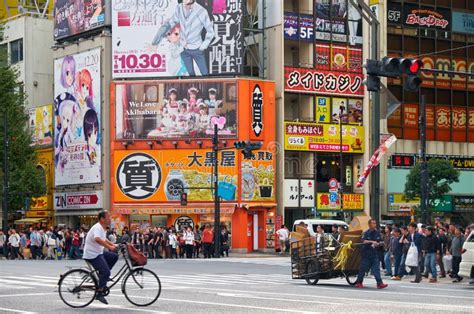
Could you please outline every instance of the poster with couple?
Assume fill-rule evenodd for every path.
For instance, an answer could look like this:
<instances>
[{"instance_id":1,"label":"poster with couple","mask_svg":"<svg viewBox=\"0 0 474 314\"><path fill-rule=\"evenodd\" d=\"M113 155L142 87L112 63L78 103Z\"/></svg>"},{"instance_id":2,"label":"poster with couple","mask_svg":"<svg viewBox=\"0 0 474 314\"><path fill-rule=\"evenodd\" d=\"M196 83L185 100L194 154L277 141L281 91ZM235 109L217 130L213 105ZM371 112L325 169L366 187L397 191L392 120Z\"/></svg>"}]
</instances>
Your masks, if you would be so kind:
<instances>
[{"instance_id":1,"label":"poster with couple","mask_svg":"<svg viewBox=\"0 0 474 314\"><path fill-rule=\"evenodd\" d=\"M178 0L156 1L132 1L112 0L112 28L113 78L176 77L222 75L228 74L235 75L242 72L243 54L243 41L244 37L242 21L244 0Z\"/></svg>"},{"instance_id":2,"label":"poster with couple","mask_svg":"<svg viewBox=\"0 0 474 314\"><path fill-rule=\"evenodd\" d=\"M55 182L56 186L76 184L101 183L101 75L100 67L101 63L101 49L97 48L89 51L63 57L54 60L54 144Z\"/></svg>"},{"instance_id":3,"label":"poster with couple","mask_svg":"<svg viewBox=\"0 0 474 314\"><path fill-rule=\"evenodd\" d=\"M115 83L116 125L116 139L179 139L188 138L195 139L210 138L214 133L214 124L218 125L220 138L235 138L237 134L237 85L235 81L149 81L145 82Z\"/></svg>"}]
</instances>

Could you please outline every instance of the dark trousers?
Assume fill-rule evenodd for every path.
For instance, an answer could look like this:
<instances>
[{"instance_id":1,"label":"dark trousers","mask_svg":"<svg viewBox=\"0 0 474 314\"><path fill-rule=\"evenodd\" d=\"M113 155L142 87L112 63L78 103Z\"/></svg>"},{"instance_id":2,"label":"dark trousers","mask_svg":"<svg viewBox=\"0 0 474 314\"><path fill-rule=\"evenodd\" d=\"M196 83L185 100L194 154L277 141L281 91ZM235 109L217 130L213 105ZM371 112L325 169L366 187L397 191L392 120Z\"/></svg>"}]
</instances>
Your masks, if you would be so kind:
<instances>
[{"instance_id":1,"label":"dark trousers","mask_svg":"<svg viewBox=\"0 0 474 314\"><path fill-rule=\"evenodd\" d=\"M416 282L420 282L421 280L421 273L420 268L419 266L415 267L413 267L409 266L410 270L415 274L415 280Z\"/></svg>"},{"instance_id":2,"label":"dark trousers","mask_svg":"<svg viewBox=\"0 0 474 314\"><path fill-rule=\"evenodd\" d=\"M452 259L452 272L453 278L462 278L462 277L458 275L460 265L461 261L462 258L457 256L453 256Z\"/></svg>"},{"instance_id":3,"label":"dark trousers","mask_svg":"<svg viewBox=\"0 0 474 314\"><path fill-rule=\"evenodd\" d=\"M209 74L204 51L202 51L198 49L183 49L185 50L181 53L181 57L186 68L190 76L195 76L194 63L195 61L200 71L202 76L205 76Z\"/></svg>"},{"instance_id":4,"label":"dark trousers","mask_svg":"<svg viewBox=\"0 0 474 314\"><path fill-rule=\"evenodd\" d=\"M38 255L38 247L35 245L30 245L31 258L33 259L37 259Z\"/></svg>"},{"instance_id":5,"label":"dark trousers","mask_svg":"<svg viewBox=\"0 0 474 314\"><path fill-rule=\"evenodd\" d=\"M396 276L401 277L402 275L401 263L402 259L402 254L398 255L395 255L394 260L394 276Z\"/></svg>"},{"instance_id":6,"label":"dark trousers","mask_svg":"<svg viewBox=\"0 0 474 314\"><path fill-rule=\"evenodd\" d=\"M445 276L446 274L444 267L443 259L443 255L441 254L439 255L437 255L437 262L440 268L440 274L441 276Z\"/></svg>"},{"instance_id":7,"label":"dark trousers","mask_svg":"<svg viewBox=\"0 0 474 314\"><path fill-rule=\"evenodd\" d=\"M358 275L357 282L362 283L366 272L370 269L375 278L377 282L377 284L379 284L383 283L380 273L380 263L379 259L377 255L372 255L374 256L364 256L362 257L359 271Z\"/></svg>"},{"instance_id":8,"label":"dark trousers","mask_svg":"<svg viewBox=\"0 0 474 314\"><path fill-rule=\"evenodd\" d=\"M199 258L199 254L201 246L201 244L196 242L196 243L194 247L194 257Z\"/></svg>"},{"instance_id":9,"label":"dark trousers","mask_svg":"<svg viewBox=\"0 0 474 314\"><path fill-rule=\"evenodd\" d=\"M90 259L88 260L94 267L99 273L99 289L105 288L108 280L110 276L112 267L114 266L118 259L118 254L112 252L104 251L103 254L99 255L94 259Z\"/></svg>"},{"instance_id":10,"label":"dark trousers","mask_svg":"<svg viewBox=\"0 0 474 314\"><path fill-rule=\"evenodd\" d=\"M20 257L21 256L19 251L19 247L17 247L11 246L11 253L12 259L15 259Z\"/></svg>"},{"instance_id":11,"label":"dark trousers","mask_svg":"<svg viewBox=\"0 0 474 314\"><path fill-rule=\"evenodd\" d=\"M213 249L212 243L203 243L204 257L205 258L211 258L212 254L212 247Z\"/></svg>"},{"instance_id":12,"label":"dark trousers","mask_svg":"<svg viewBox=\"0 0 474 314\"><path fill-rule=\"evenodd\" d=\"M71 259L80 258L81 258L80 246L71 246L71 248L69 252L69 256Z\"/></svg>"},{"instance_id":13,"label":"dark trousers","mask_svg":"<svg viewBox=\"0 0 474 314\"><path fill-rule=\"evenodd\" d=\"M159 244L157 244L153 246L154 250L155 258L162 258L160 254L160 248Z\"/></svg>"},{"instance_id":14,"label":"dark trousers","mask_svg":"<svg viewBox=\"0 0 474 314\"><path fill-rule=\"evenodd\" d=\"M186 244L185 246L186 258L192 258L193 256L193 249L195 247L191 244Z\"/></svg>"}]
</instances>

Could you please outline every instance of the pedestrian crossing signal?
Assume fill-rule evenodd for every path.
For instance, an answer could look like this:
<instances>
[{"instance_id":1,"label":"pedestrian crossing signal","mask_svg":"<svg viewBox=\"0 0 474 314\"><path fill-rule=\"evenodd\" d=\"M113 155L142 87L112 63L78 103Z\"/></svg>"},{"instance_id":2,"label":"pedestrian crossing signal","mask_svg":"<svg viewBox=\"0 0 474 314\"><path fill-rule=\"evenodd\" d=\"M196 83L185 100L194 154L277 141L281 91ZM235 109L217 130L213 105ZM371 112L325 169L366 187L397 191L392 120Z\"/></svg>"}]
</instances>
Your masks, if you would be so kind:
<instances>
[{"instance_id":1,"label":"pedestrian crossing signal","mask_svg":"<svg viewBox=\"0 0 474 314\"><path fill-rule=\"evenodd\" d=\"M187 206L188 202L187 196L188 197L187 193L182 193L181 196L180 200L181 202L181 206Z\"/></svg>"}]
</instances>

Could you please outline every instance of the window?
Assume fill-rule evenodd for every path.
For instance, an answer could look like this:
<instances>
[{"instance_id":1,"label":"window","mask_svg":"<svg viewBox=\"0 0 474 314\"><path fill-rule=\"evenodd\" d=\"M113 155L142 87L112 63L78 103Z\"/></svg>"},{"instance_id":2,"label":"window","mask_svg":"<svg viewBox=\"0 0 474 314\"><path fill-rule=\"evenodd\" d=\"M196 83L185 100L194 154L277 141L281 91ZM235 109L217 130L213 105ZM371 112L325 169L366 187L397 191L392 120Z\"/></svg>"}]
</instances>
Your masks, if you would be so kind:
<instances>
[{"instance_id":1,"label":"window","mask_svg":"<svg viewBox=\"0 0 474 314\"><path fill-rule=\"evenodd\" d=\"M20 39L10 42L10 58L11 64L15 64L19 62L23 61L23 39Z\"/></svg>"}]
</instances>

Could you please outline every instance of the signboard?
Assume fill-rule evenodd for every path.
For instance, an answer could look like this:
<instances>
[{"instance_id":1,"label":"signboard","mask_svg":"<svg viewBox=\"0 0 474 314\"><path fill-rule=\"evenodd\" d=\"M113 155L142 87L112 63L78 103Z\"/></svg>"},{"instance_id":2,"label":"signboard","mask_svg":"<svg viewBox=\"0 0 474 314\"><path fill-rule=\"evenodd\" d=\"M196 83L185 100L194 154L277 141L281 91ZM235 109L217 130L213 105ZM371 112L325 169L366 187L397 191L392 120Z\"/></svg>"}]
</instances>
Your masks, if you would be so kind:
<instances>
[{"instance_id":1,"label":"signboard","mask_svg":"<svg viewBox=\"0 0 474 314\"><path fill-rule=\"evenodd\" d=\"M212 186L213 176L214 155L210 150L201 149L197 150L165 150L135 151L129 150L115 151L113 160L115 179L113 188L114 202L166 202L173 201L179 203L181 194L185 189L188 194L188 202L201 201L213 201L213 191L207 188ZM219 152L219 182L226 182L231 186L238 187L237 150ZM200 187L207 189L186 189L191 188Z\"/></svg>"},{"instance_id":2,"label":"signboard","mask_svg":"<svg viewBox=\"0 0 474 314\"><path fill-rule=\"evenodd\" d=\"M321 123L330 123L331 121L331 98L329 97L318 97L320 96L316 97L316 122Z\"/></svg>"},{"instance_id":3,"label":"signboard","mask_svg":"<svg viewBox=\"0 0 474 314\"><path fill-rule=\"evenodd\" d=\"M315 207L315 187L314 189L315 182L314 180L304 179L299 180L297 179L284 179L284 207L299 207L311 208Z\"/></svg>"},{"instance_id":4,"label":"signboard","mask_svg":"<svg viewBox=\"0 0 474 314\"><path fill-rule=\"evenodd\" d=\"M416 207L420 205L420 200L421 199L417 198L410 200L405 199L405 195L403 194L389 194L388 196L388 200L389 204L388 209L390 211L399 211L410 212L410 211L415 209Z\"/></svg>"},{"instance_id":5,"label":"signboard","mask_svg":"<svg viewBox=\"0 0 474 314\"><path fill-rule=\"evenodd\" d=\"M116 205L113 210L113 214L132 215L172 215L176 214L181 215L192 215L197 214L201 215L206 214L213 214L215 210L214 206L192 207L180 207L178 208L170 206L159 207L155 206L150 206L150 207L139 205L141 206L124 206ZM229 214L233 214L235 209L235 205L231 205L223 203L221 205L220 211L222 215ZM202 216L201 219L202 222Z\"/></svg>"},{"instance_id":6,"label":"signboard","mask_svg":"<svg viewBox=\"0 0 474 314\"><path fill-rule=\"evenodd\" d=\"M285 122L285 150L304 151L340 152L340 140L339 125L327 124L306 123L294 122ZM363 153L365 149L364 136L364 126L356 126L342 125L342 151L346 153Z\"/></svg>"},{"instance_id":7,"label":"signboard","mask_svg":"<svg viewBox=\"0 0 474 314\"><path fill-rule=\"evenodd\" d=\"M363 103L362 99L333 98L329 97L321 97L317 96L316 99L316 122L321 123L331 123L329 122L337 123L339 122L339 118L342 117L342 123L347 124L363 124ZM343 108L342 111L342 116L341 113L341 108Z\"/></svg>"},{"instance_id":8,"label":"signboard","mask_svg":"<svg viewBox=\"0 0 474 314\"><path fill-rule=\"evenodd\" d=\"M30 203L30 209L33 210L44 210L48 209L49 206L48 201L48 196L40 196L42 197L31 198Z\"/></svg>"},{"instance_id":9,"label":"signboard","mask_svg":"<svg viewBox=\"0 0 474 314\"><path fill-rule=\"evenodd\" d=\"M432 202L434 207L434 208L430 209L435 212L451 212L453 209L453 196L449 195L443 195L441 199L436 199Z\"/></svg>"},{"instance_id":10,"label":"signboard","mask_svg":"<svg viewBox=\"0 0 474 314\"><path fill-rule=\"evenodd\" d=\"M285 39L295 40L314 41L314 21L312 16L310 15L299 14L291 12L284 12L284 35Z\"/></svg>"},{"instance_id":11,"label":"signboard","mask_svg":"<svg viewBox=\"0 0 474 314\"><path fill-rule=\"evenodd\" d=\"M422 86L425 87L461 90L474 90L474 77L468 76L468 77L458 74L453 75L444 73L431 73L423 71L422 76L423 81ZM435 57L428 56L422 58L423 68L444 71L452 70L453 71L474 73L474 60L457 58L453 59L441 56L435 58Z\"/></svg>"},{"instance_id":12,"label":"signboard","mask_svg":"<svg viewBox=\"0 0 474 314\"><path fill-rule=\"evenodd\" d=\"M457 212L474 212L474 196L470 195L471 196L453 196L453 201L454 205L453 209Z\"/></svg>"},{"instance_id":13,"label":"signboard","mask_svg":"<svg viewBox=\"0 0 474 314\"><path fill-rule=\"evenodd\" d=\"M344 193L343 196L343 210L364 210L364 194L360 194ZM317 211L323 210L321 211L328 210L340 210L340 194L338 194L335 202L331 202L330 193L317 193Z\"/></svg>"},{"instance_id":14,"label":"signboard","mask_svg":"<svg viewBox=\"0 0 474 314\"><path fill-rule=\"evenodd\" d=\"M32 134L32 146L52 145L53 131L53 109L52 105L44 105L46 106L41 106L29 109L29 127Z\"/></svg>"},{"instance_id":15,"label":"signboard","mask_svg":"<svg viewBox=\"0 0 474 314\"><path fill-rule=\"evenodd\" d=\"M247 160L242 160L241 165L241 201L274 201L276 192L275 191L275 173L274 169L275 159L274 153L267 151L255 151L254 158Z\"/></svg>"},{"instance_id":16,"label":"signboard","mask_svg":"<svg viewBox=\"0 0 474 314\"><path fill-rule=\"evenodd\" d=\"M445 30L449 31L451 28L451 11L447 9L441 9L439 8L435 9L427 7L422 7L420 8L416 5L405 4L403 12L404 17L403 20L405 26L413 27L430 28L434 28L440 30Z\"/></svg>"},{"instance_id":17,"label":"signboard","mask_svg":"<svg viewBox=\"0 0 474 314\"><path fill-rule=\"evenodd\" d=\"M452 31L455 32L461 33L474 34L474 14L472 14L464 12L452 12Z\"/></svg>"},{"instance_id":18,"label":"signboard","mask_svg":"<svg viewBox=\"0 0 474 314\"><path fill-rule=\"evenodd\" d=\"M113 78L174 77L182 76L235 75L242 73L244 44L243 23L243 0L221 1L193 1L189 4L181 1L130 1L112 0L112 30Z\"/></svg>"},{"instance_id":19,"label":"signboard","mask_svg":"<svg viewBox=\"0 0 474 314\"><path fill-rule=\"evenodd\" d=\"M98 209L103 208L103 191L88 191L86 192L68 192L54 193L54 209L57 210L86 209Z\"/></svg>"},{"instance_id":20,"label":"signboard","mask_svg":"<svg viewBox=\"0 0 474 314\"><path fill-rule=\"evenodd\" d=\"M255 84L252 92L251 105L251 110L252 124L251 126L253 131L252 138L257 139L261 136L264 127L263 122L264 102L264 98L263 91L258 84Z\"/></svg>"},{"instance_id":21,"label":"signboard","mask_svg":"<svg viewBox=\"0 0 474 314\"><path fill-rule=\"evenodd\" d=\"M339 96L364 96L363 78L363 74L317 70L302 68L285 67L285 91L307 93L327 94Z\"/></svg>"},{"instance_id":22,"label":"signboard","mask_svg":"<svg viewBox=\"0 0 474 314\"><path fill-rule=\"evenodd\" d=\"M451 163L454 168L462 170L474 170L474 157L463 156L465 157L438 155L427 155L427 160L434 159L443 159L447 160ZM390 164L392 168L410 168L414 167L417 162L417 155L393 154L390 158Z\"/></svg>"},{"instance_id":23,"label":"signboard","mask_svg":"<svg viewBox=\"0 0 474 314\"><path fill-rule=\"evenodd\" d=\"M194 229L194 222L192 218L188 216L180 216L175 220L174 225L175 229L179 231L183 231L181 230L191 227L193 231Z\"/></svg>"},{"instance_id":24,"label":"signboard","mask_svg":"<svg viewBox=\"0 0 474 314\"><path fill-rule=\"evenodd\" d=\"M387 5L387 22L390 24L401 24L403 18L402 5L399 3L389 2Z\"/></svg>"},{"instance_id":25,"label":"signboard","mask_svg":"<svg viewBox=\"0 0 474 314\"><path fill-rule=\"evenodd\" d=\"M237 134L237 108L238 94L236 81L158 81L115 83L115 119L116 123L115 134L116 139L160 139L211 138L214 133L214 124L219 124L219 138L235 138ZM255 104L257 109L258 95L263 96L261 89L259 94L255 94L256 99ZM260 133L263 129L263 124L260 120L261 126ZM262 118L262 108L260 108L260 118ZM255 118L258 118L257 110L255 112Z\"/></svg>"},{"instance_id":26,"label":"signboard","mask_svg":"<svg viewBox=\"0 0 474 314\"><path fill-rule=\"evenodd\" d=\"M102 104L101 93L101 48L94 49L54 60L54 91L55 139L54 143L55 169L55 186L78 184L101 183L101 161L102 157L101 144L102 139L101 108Z\"/></svg>"},{"instance_id":27,"label":"signboard","mask_svg":"<svg viewBox=\"0 0 474 314\"><path fill-rule=\"evenodd\" d=\"M104 26L106 23L106 0L54 0L54 39L58 40Z\"/></svg>"}]
</instances>

